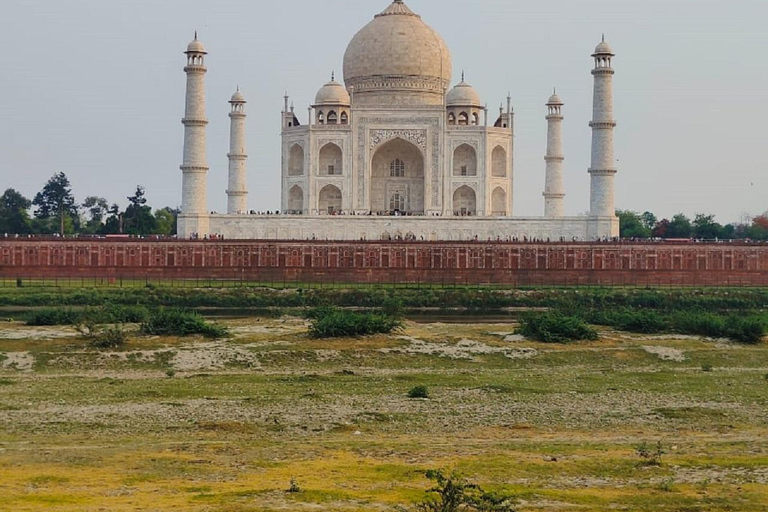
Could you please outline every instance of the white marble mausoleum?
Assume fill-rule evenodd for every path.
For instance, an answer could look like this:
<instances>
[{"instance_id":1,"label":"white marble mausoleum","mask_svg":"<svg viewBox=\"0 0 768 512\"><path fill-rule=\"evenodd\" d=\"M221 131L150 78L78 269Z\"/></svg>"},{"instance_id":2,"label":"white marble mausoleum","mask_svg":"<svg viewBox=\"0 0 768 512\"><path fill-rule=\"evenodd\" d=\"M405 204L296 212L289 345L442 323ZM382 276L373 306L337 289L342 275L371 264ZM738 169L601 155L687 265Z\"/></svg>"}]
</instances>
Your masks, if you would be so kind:
<instances>
[{"instance_id":1,"label":"white marble mausoleum","mask_svg":"<svg viewBox=\"0 0 768 512\"><path fill-rule=\"evenodd\" d=\"M542 217L514 217L514 114L510 97L498 112L490 113L477 91L462 78L452 88L453 66L450 51L441 36L400 0L395 0L352 38L344 56L343 83L334 77L320 89L307 112L296 112L286 97L282 114L281 175L281 211L268 214L256 213L265 209L247 202L246 102L239 89L231 99L231 139L227 214L211 214L207 204L206 110L205 101L206 50L197 37L187 48L187 91L184 144L182 213L179 218L179 237L221 235L228 239L287 239L372 240L404 238L421 240L514 239L588 240L619 236L614 204L615 157L613 151L613 52L605 40L595 49L592 165L588 171L592 182L589 216L564 217L562 133L563 101L554 93L546 104L548 150L542 170L544 184Z\"/></svg>"}]
</instances>

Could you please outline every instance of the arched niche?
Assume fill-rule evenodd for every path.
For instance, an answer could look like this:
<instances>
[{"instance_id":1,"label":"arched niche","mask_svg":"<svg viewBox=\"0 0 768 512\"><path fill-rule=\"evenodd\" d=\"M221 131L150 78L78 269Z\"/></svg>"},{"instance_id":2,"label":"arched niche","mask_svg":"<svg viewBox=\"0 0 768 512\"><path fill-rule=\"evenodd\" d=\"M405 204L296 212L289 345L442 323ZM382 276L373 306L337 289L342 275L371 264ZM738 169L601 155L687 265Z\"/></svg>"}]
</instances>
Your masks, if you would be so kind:
<instances>
[{"instance_id":1,"label":"arched niche","mask_svg":"<svg viewBox=\"0 0 768 512\"><path fill-rule=\"evenodd\" d=\"M294 144L291 148L289 153L288 172L288 176L300 176L304 175L304 165L305 155L303 147L298 144Z\"/></svg>"},{"instance_id":2,"label":"arched niche","mask_svg":"<svg viewBox=\"0 0 768 512\"><path fill-rule=\"evenodd\" d=\"M477 155L475 150L470 144L462 144L454 150L453 161L453 176L477 176Z\"/></svg>"},{"instance_id":3,"label":"arched niche","mask_svg":"<svg viewBox=\"0 0 768 512\"><path fill-rule=\"evenodd\" d=\"M501 187L497 187L493 190L491 199L492 205L492 216L507 216L507 195L505 190Z\"/></svg>"},{"instance_id":4,"label":"arched niche","mask_svg":"<svg viewBox=\"0 0 768 512\"><path fill-rule=\"evenodd\" d=\"M328 143L322 147L319 153L319 173L324 176L337 175L343 175L343 154L340 147L333 143Z\"/></svg>"},{"instance_id":5,"label":"arched niche","mask_svg":"<svg viewBox=\"0 0 768 512\"><path fill-rule=\"evenodd\" d=\"M403 206L400 213L420 215L424 213L424 158L418 147L411 143L400 138L396 138L380 146L373 155L371 165L371 187L370 192L371 208L372 212L391 212L392 199L397 199L397 206Z\"/></svg>"},{"instance_id":6,"label":"arched niche","mask_svg":"<svg viewBox=\"0 0 768 512\"><path fill-rule=\"evenodd\" d=\"M454 215L461 216L475 216L477 209L476 194L474 190L467 185L459 187L454 193L453 198L453 207Z\"/></svg>"},{"instance_id":7,"label":"arched niche","mask_svg":"<svg viewBox=\"0 0 768 512\"><path fill-rule=\"evenodd\" d=\"M507 177L507 153L505 149L500 146L496 146L492 153L492 177L499 177L503 178Z\"/></svg>"},{"instance_id":8,"label":"arched niche","mask_svg":"<svg viewBox=\"0 0 768 512\"><path fill-rule=\"evenodd\" d=\"M342 193L340 189L333 185L327 185L320 190L318 201L318 208L322 214L332 214L336 212L340 212L342 209Z\"/></svg>"},{"instance_id":9,"label":"arched niche","mask_svg":"<svg viewBox=\"0 0 768 512\"><path fill-rule=\"evenodd\" d=\"M289 191L288 206L288 210L293 213L299 214L303 213L304 207L304 193L302 188L298 185L294 185Z\"/></svg>"}]
</instances>

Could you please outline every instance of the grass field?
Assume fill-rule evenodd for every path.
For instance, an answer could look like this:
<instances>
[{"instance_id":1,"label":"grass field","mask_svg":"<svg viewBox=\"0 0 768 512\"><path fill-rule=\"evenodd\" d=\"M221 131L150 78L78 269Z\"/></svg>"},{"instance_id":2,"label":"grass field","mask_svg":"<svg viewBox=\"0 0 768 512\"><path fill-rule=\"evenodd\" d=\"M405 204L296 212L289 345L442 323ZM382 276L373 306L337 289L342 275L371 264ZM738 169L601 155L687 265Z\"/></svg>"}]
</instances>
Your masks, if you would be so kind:
<instances>
[{"instance_id":1,"label":"grass field","mask_svg":"<svg viewBox=\"0 0 768 512\"><path fill-rule=\"evenodd\" d=\"M225 320L235 337L227 340L182 339L135 336L122 350L94 351L72 328L0 323L0 510L25 511L383 511L412 506L430 485L423 470L435 468L455 469L486 488L516 495L519 511L764 511L768 500L768 345L748 346L684 336L641 336L602 330L599 342L549 346L520 339L510 324L407 324L403 332L360 339L316 340L306 337L307 323L295 318ZM636 445L660 441L664 452L661 466L648 465L636 452ZM408 399L408 391L419 384L428 387L430 399ZM286 493L293 478L302 491Z\"/></svg>"}]
</instances>

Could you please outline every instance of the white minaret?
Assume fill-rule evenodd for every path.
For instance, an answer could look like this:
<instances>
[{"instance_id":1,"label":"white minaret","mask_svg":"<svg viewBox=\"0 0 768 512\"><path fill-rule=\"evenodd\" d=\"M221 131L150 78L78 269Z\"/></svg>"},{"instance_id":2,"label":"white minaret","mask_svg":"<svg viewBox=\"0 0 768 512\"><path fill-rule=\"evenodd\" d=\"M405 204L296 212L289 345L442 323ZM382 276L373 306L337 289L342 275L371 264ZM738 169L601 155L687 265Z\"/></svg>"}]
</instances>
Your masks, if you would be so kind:
<instances>
[{"instance_id":1,"label":"white minaret","mask_svg":"<svg viewBox=\"0 0 768 512\"><path fill-rule=\"evenodd\" d=\"M594 79L593 120L590 124L593 134L590 174L591 178L590 217L615 217L614 181L617 170L615 165L614 146L614 130L616 126L613 116L613 91L612 84L615 71L612 67L612 59L615 55L603 36L603 40L598 46L592 56L595 60L595 67L592 71Z\"/></svg>"},{"instance_id":2,"label":"white minaret","mask_svg":"<svg viewBox=\"0 0 768 512\"><path fill-rule=\"evenodd\" d=\"M247 159L245 139L245 121L246 117L245 108L246 101L238 89L230 100L231 110L229 116L231 120L230 136L229 169L229 184L227 192L228 200L228 214L247 214L247 176L246 163Z\"/></svg>"},{"instance_id":3,"label":"white minaret","mask_svg":"<svg viewBox=\"0 0 768 512\"><path fill-rule=\"evenodd\" d=\"M555 91L546 104L548 113L546 119L548 123L547 152L545 158L546 164L545 187L543 194L545 201L545 217L550 218L564 217L564 204L563 165L564 159L562 145L562 124L563 120L562 109L564 104Z\"/></svg>"},{"instance_id":4,"label":"white minaret","mask_svg":"<svg viewBox=\"0 0 768 512\"><path fill-rule=\"evenodd\" d=\"M189 44L186 52L187 64L184 70L187 76L185 117L181 120L185 128L182 170L183 174L182 189L182 210L179 220L179 236L186 239L194 233L201 237L208 234L209 221L206 196L207 187L206 183L208 168L206 153L206 127L208 123L205 114L205 75L207 71L205 64L206 49L197 38L197 32L194 40Z\"/></svg>"}]
</instances>

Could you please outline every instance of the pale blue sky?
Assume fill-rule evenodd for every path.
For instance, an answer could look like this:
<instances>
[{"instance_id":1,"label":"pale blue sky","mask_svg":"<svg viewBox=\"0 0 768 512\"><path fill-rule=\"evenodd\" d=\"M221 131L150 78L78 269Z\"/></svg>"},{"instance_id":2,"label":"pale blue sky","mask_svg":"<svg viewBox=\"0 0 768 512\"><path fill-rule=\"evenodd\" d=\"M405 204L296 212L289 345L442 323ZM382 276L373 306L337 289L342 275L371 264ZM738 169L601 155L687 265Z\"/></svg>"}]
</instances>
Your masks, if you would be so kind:
<instances>
[{"instance_id":1,"label":"pale blue sky","mask_svg":"<svg viewBox=\"0 0 768 512\"><path fill-rule=\"evenodd\" d=\"M31 197L55 171L65 171L72 180L78 200L94 193L122 203L138 183L145 185L153 207L180 204L182 125L185 83L183 51L197 28L208 49L209 209L225 211L228 138L228 100L238 83L248 100L250 208L263 210L279 208L280 118L283 92L288 90L304 123L307 106L333 69L340 75L345 47L355 32L388 4L388 0L283 0L279 2L228 0L3 0L0 35L3 52L0 79L0 188L14 187ZM722 221L737 221L744 212L756 214L768 210L768 58L768 3L764 0L527 0L409 0L408 5L445 38L453 54L455 83L462 70L494 112L510 90L517 114L515 214L541 216L546 128L544 103L555 85L565 102L566 208L569 215L587 211L592 77L590 54L604 32L616 52L617 182L617 208L655 211L660 214L712 212Z\"/></svg>"}]
</instances>

